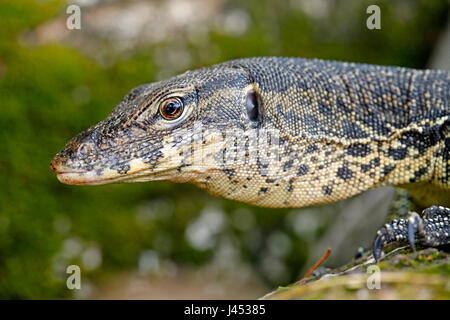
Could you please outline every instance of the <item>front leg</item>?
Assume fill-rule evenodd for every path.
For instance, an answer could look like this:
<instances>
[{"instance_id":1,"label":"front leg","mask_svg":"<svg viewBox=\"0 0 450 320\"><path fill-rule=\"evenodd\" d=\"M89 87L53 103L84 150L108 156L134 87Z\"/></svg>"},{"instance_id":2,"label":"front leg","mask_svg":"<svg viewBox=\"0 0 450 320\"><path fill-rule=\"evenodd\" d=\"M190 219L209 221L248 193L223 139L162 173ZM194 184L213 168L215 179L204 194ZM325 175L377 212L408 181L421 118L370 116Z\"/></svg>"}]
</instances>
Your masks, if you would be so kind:
<instances>
[{"instance_id":1,"label":"front leg","mask_svg":"<svg viewBox=\"0 0 450 320\"><path fill-rule=\"evenodd\" d=\"M416 243L424 246L431 247L450 244L450 209L436 206L432 206L424 210L422 213L423 218L419 216L416 212L409 212L407 219L396 219L387 224L378 231L373 247L373 254L376 261L380 259L383 247L394 242L409 244L414 251Z\"/></svg>"}]
</instances>

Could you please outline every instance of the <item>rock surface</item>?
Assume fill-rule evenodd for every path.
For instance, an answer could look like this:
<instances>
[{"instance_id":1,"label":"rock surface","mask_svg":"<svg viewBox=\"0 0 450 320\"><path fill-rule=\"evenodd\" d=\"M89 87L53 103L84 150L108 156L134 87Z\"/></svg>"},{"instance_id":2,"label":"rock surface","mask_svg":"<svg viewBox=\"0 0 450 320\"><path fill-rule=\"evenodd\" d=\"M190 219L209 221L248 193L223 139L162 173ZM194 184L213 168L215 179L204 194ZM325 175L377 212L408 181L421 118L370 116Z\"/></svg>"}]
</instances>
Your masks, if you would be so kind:
<instances>
[{"instance_id":1,"label":"rock surface","mask_svg":"<svg viewBox=\"0 0 450 320\"><path fill-rule=\"evenodd\" d=\"M408 247L400 247L386 254L380 262L376 263L371 254L367 253L362 257L342 267L327 271L319 275L313 275L287 287L281 287L266 295L261 299L359 299L363 300L368 299L378 300L383 299L450 299L450 255L447 248L427 248L413 253ZM379 283L379 289L375 289L378 277ZM378 269L380 273L373 273Z\"/></svg>"}]
</instances>

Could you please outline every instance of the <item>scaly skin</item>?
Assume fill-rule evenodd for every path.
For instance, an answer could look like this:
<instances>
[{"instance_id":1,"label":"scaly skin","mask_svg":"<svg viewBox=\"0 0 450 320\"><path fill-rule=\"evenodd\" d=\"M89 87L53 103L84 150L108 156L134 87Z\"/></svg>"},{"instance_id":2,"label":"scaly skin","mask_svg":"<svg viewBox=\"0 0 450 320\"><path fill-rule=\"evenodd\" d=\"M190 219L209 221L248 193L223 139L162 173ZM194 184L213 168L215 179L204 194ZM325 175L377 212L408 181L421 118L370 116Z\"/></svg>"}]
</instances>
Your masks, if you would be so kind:
<instances>
[{"instance_id":1,"label":"scaly skin","mask_svg":"<svg viewBox=\"0 0 450 320\"><path fill-rule=\"evenodd\" d=\"M51 166L62 183L84 185L162 180L192 183L215 195L263 207L301 207L332 202L351 197L373 187L392 185L408 189L415 203L423 208L433 205L450 206L450 72L441 70L423 70L305 59L272 57L234 60L210 67L187 72L169 80L140 86L129 93L105 120L75 137L53 160ZM184 107L178 118L164 119L164 103L175 98ZM437 229L444 234L426 245L437 245L449 242L448 211L443 210L444 226ZM380 232L376 244L379 248L392 241L392 233ZM419 232L418 227L409 232Z\"/></svg>"}]
</instances>

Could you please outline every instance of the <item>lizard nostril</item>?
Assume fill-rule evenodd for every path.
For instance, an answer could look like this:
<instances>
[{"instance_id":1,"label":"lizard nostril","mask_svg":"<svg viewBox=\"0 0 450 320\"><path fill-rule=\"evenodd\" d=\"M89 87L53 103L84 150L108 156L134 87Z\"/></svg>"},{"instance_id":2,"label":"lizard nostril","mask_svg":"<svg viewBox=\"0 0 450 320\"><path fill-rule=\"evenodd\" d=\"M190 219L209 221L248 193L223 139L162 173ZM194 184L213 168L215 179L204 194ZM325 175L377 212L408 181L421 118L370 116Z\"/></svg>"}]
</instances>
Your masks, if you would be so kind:
<instances>
[{"instance_id":1,"label":"lizard nostril","mask_svg":"<svg viewBox=\"0 0 450 320\"><path fill-rule=\"evenodd\" d=\"M51 170L55 172L57 172L56 161L55 157L51 162L50 165Z\"/></svg>"},{"instance_id":2,"label":"lizard nostril","mask_svg":"<svg viewBox=\"0 0 450 320\"><path fill-rule=\"evenodd\" d=\"M50 164L50 168L52 171L57 173L61 171L62 169L61 159L57 154L52 160Z\"/></svg>"},{"instance_id":3,"label":"lizard nostril","mask_svg":"<svg viewBox=\"0 0 450 320\"><path fill-rule=\"evenodd\" d=\"M90 143L82 143L79 147L77 151L77 157L82 160L89 156L92 150Z\"/></svg>"}]
</instances>

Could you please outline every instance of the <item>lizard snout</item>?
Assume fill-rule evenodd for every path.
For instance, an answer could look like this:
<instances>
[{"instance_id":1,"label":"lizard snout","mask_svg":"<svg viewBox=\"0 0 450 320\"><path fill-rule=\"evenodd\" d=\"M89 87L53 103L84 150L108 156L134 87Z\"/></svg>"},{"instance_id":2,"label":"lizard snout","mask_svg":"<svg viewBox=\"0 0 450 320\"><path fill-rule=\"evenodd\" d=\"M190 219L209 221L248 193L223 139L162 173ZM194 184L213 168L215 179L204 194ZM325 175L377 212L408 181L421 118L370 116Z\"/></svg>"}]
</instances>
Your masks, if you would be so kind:
<instances>
[{"instance_id":1,"label":"lizard snout","mask_svg":"<svg viewBox=\"0 0 450 320\"><path fill-rule=\"evenodd\" d=\"M68 170L64 170L64 167L63 160L59 154L58 154L51 160L50 164L50 168L53 172L57 173L61 173Z\"/></svg>"},{"instance_id":2,"label":"lizard snout","mask_svg":"<svg viewBox=\"0 0 450 320\"><path fill-rule=\"evenodd\" d=\"M58 171L59 166L59 162L57 158L58 157L54 157L51 162L50 165L50 167L52 171L57 173Z\"/></svg>"},{"instance_id":3,"label":"lizard snout","mask_svg":"<svg viewBox=\"0 0 450 320\"><path fill-rule=\"evenodd\" d=\"M77 170L72 170L68 168L64 165L64 160L57 154L52 160L50 164L50 169L54 172L58 174L61 174L69 172L74 172Z\"/></svg>"}]
</instances>

